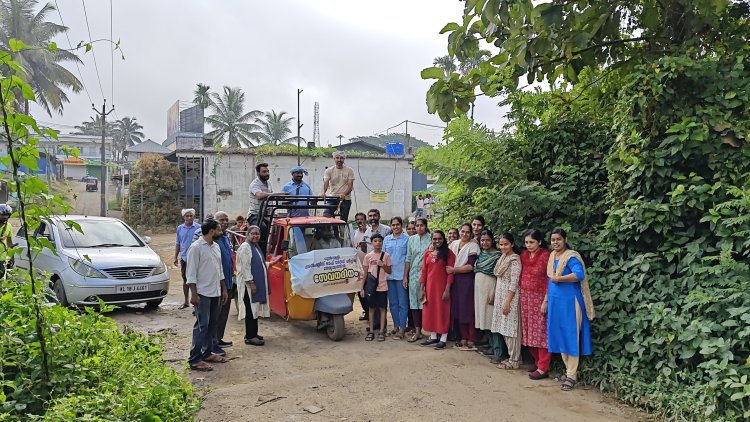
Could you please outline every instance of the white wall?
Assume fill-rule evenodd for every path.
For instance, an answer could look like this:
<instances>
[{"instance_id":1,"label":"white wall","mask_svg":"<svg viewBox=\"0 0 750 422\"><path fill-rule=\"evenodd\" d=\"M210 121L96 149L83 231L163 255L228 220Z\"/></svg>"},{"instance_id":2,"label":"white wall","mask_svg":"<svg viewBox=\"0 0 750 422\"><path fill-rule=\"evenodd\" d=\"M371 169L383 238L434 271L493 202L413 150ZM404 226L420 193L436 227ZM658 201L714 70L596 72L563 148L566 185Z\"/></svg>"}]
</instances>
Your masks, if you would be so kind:
<instances>
[{"instance_id":1,"label":"white wall","mask_svg":"<svg viewBox=\"0 0 750 422\"><path fill-rule=\"evenodd\" d=\"M411 211L411 197L412 175L411 166L407 160L382 157L355 158L349 157L345 163L354 169L355 179L352 206L349 219L353 220L354 213L358 211L366 212L371 208L380 209L383 220L395 216L407 217ZM224 152L217 163L215 153L179 153L180 157L198 156L207 157L204 178L205 212L214 212L220 209L229 213L232 218L238 215L246 215L249 204L249 184L255 177L255 156L250 154ZM275 191L280 191L283 185L291 180L290 169L297 164L297 156L268 156L261 159L269 164L271 175L270 182ZM334 165L331 157L321 158L303 157L301 165L310 173L304 179L312 188L314 193L321 194L325 167ZM372 202L370 190L382 190L387 192L387 202ZM221 196L216 193L224 191Z\"/></svg>"}]
</instances>

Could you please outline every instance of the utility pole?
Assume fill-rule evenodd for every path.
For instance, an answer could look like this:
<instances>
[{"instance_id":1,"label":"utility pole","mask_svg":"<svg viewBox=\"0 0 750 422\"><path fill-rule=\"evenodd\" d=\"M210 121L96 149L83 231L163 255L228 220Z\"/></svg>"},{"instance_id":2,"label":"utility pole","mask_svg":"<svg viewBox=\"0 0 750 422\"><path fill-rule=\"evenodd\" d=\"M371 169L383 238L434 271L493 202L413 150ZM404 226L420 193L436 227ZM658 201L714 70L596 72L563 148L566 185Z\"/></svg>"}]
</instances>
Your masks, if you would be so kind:
<instances>
[{"instance_id":1,"label":"utility pole","mask_svg":"<svg viewBox=\"0 0 750 422\"><path fill-rule=\"evenodd\" d=\"M341 147L342 143L342 139L344 136L340 134L340 135L337 136L337 137L339 140L339 144Z\"/></svg>"},{"instance_id":2,"label":"utility pole","mask_svg":"<svg viewBox=\"0 0 750 422\"><path fill-rule=\"evenodd\" d=\"M406 154L411 154L410 137L408 131L408 125L409 121L407 120L405 121L406 143Z\"/></svg>"},{"instance_id":3,"label":"utility pole","mask_svg":"<svg viewBox=\"0 0 750 422\"><path fill-rule=\"evenodd\" d=\"M297 89L297 159L298 165L301 165L300 152L300 145L301 141L300 132L302 126L303 126L300 122L300 94L304 91L300 89Z\"/></svg>"},{"instance_id":4,"label":"utility pole","mask_svg":"<svg viewBox=\"0 0 750 422\"><path fill-rule=\"evenodd\" d=\"M101 112L98 111L92 103L92 110L101 117L102 130L102 134L100 152L101 165L100 168L100 178L102 179L100 195L100 216L106 216L107 211L106 192L107 175L105 151L106 123L106 116L114 111L114 107L113 105L109 112L106 111L106 100L104 98Z\"/></svg>"}]
</instances>

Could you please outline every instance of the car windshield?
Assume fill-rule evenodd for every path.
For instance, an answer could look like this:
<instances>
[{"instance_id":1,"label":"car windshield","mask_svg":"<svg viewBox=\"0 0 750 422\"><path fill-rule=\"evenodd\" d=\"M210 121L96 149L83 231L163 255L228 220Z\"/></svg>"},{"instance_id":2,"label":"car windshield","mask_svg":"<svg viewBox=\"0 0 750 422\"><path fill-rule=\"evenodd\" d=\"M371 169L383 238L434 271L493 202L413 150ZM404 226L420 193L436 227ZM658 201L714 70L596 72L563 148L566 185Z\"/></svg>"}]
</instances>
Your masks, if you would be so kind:
<instances>
[{"instance_id":1,"label":"car windshield","mask_svg":"<svg viewBox=\"0 0 750 422\"><path fill-rule=\"evenodd\" d=\"M295 226L289 229L289 257L315 250L331 249L345 247L352 247L350 233L346 224L325 224L323 225L303 225Z\"/></svg>"},{"instance_id":2,"label":"car windshield","mask_svg":"<svg viewBox=\"0 0 750 422\"><path fill-rule=\"evenodd\" d=\"M59 221L56 223L61 236L62 244L67 248L122 247L141 247L145 245L135 235L130 228L120 221L112 220L72 220L81 227L82 233L73 228L69 228L65 222Z\"/></svg>"}]
</instances>

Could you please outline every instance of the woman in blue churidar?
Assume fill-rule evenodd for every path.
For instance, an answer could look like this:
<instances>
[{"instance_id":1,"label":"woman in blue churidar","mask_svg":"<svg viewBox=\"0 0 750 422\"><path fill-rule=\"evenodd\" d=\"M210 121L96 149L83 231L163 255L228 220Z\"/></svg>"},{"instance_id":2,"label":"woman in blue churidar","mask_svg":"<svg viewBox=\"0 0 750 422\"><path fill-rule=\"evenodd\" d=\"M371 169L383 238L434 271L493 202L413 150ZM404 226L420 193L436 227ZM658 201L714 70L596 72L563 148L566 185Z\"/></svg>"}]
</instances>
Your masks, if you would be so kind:
<instances>
[{"instance_id":1,"label":"woman in blue churidar","mask_svg":"<svg viewBox=\"0 0 750 422\"><path fill-rule=\"evenodd\" d=\"M552 252L548 261L547 274L549 278L547 295L542 306L548 313L547 323L548 331L548 350L552 353L561 353L567 372L559 378L562 382L561 390L570 391L577 384L577 370L580 356L590 355L592 351L590 324L595 315L589 289L589 285L583 261L579 253L570 249L567 244L567 234L560 228L552 230L551 239Z\"/></svg>"}]
</instances>

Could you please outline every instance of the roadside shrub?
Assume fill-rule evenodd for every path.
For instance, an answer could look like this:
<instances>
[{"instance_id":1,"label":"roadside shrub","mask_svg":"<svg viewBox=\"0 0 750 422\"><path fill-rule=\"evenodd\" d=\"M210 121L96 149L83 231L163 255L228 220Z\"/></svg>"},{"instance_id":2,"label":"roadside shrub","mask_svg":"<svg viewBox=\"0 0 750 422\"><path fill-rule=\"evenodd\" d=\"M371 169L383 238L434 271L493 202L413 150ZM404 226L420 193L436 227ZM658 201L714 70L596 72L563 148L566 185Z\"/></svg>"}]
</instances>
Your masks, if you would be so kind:
<instances>
[{"instance_id":1,"label":"roadside shrub","mask_svg":"<svg viewBox=\"0 0 750 422\"><path fill-rule=\"evenodd\" d=\"M42 353L35 329L35 318L32 302L43 298L32 298L30 284L3 279L0 284L0 420L98 420L121 421L144 420L190 420L200 405L189 382L163 361L161 340L128 329L120 330L113 320L89 308L82 314L56 305L43 306L44 331L49 359L49 382L45 382L42 370ZM103 305L102 310L106 311L112 308Z\"/></svg>"}]
</instances>

